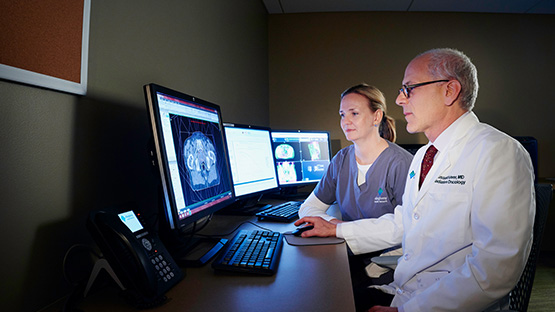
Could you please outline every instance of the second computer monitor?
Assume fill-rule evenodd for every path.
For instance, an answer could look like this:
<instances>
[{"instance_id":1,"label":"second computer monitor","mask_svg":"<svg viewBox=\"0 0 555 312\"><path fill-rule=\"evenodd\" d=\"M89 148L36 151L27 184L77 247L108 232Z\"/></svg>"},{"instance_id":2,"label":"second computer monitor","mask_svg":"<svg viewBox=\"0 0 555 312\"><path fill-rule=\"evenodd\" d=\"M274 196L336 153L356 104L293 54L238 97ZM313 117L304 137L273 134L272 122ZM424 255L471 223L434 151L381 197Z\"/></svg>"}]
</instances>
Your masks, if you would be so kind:
<instances>
[{"instance_id":1,"label":"second computer monitor","mask_svg":"<svg viewBox=\"0 0 555 312\"><path fill-rule=\"evenodd\" d=\"M272 138L274 151L275 161L280 187L300 186L305 184L318 183L326 171L331 159L331 147L329 133L325 131L282 130L272 130Z\"/></svg>"},{"instance_id":2,"label":"second computer monitor","mask_svg":"<svg viewBox=\"0 0 555 312\"><path fill-rule=\"evenodd\" d=\"M272 145L270 128L247 125L224 123L225 133L235 196L238 199L244 199L264 193L278 190L278 183L276 171L274 166Z\"/></svg>"}]
</instances>

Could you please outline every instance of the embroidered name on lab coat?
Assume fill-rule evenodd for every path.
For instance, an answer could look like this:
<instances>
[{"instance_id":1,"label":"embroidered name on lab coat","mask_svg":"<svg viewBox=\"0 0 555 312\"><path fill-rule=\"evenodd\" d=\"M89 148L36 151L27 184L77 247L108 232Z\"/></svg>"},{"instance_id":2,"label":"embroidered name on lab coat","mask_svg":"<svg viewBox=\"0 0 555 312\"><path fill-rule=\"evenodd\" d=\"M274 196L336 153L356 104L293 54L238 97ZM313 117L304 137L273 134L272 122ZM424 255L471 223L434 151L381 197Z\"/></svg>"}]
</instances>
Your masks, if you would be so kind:
<instances>
[{"instance_id":1,"label":"embroidered name on lab coat","mask_svg":"<svg viewBox=\"0 0 555 312\"><path fill-rule=\"evenodd\" d=\"M465 177L464 175L452 175L450 176L438 176L438 177L435 181L435 183L440 184L454 184L465 185L466 182Z\"/></svg>"}]
</instances>

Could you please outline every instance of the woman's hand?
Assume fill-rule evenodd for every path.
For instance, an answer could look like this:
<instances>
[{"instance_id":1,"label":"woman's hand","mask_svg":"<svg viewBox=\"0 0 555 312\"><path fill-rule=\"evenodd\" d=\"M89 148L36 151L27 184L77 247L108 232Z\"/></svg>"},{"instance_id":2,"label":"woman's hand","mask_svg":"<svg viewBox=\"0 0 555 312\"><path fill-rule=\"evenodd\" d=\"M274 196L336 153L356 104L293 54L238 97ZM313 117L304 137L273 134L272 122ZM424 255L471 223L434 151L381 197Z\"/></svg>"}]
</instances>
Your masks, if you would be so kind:
<instances>
[{"instance_id":1,"label":"woman's hand","mask_svg":"<svg viewBox=\"0 0 555 312\"><path fill-rule=\"evenodd\" d=\"M311 230L308 230L302 233L300 237L310 237L314 236L323 237L336 237L336 224L327 221L320 217L305 217L298 220L294 223L295 226L299 226L305 223L308 225L312 225L315 227Z\"/></svg>"}]
</instances>

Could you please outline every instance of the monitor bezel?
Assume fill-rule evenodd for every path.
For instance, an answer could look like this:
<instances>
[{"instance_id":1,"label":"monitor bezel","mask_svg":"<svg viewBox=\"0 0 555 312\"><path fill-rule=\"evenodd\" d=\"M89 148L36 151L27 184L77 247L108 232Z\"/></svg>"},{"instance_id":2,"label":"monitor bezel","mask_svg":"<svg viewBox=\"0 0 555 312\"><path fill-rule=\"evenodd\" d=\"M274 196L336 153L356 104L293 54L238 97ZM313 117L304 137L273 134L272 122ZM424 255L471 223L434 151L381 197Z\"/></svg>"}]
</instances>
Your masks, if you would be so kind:
<instances>
[{"instance_id":1,"label":"monitor bezel","mask_svg":"<svg viewBox=\"0 0 555 312\"><path fill-rule=\"evenodd\" d=\"M144 86L144 91L146 100L148 117L154 142L154 155L160 176L162 202L160 208L164 215L168 227L172 230L182 231L193 223L218 211L235 201L234 195L226 143L220 106L211 102L201 99L197 97L156 84L151 83ZM160 108L157 96L158 92L163 94L181 99L194 105L199 105L215 111L217 113L223 151L224 163L228 185L230 186L230 194L219 202L190 216L180 220L178 214L171 178L169 173L170 169L166 160L167 154L165 140L162 131L162 122L160 116Z\"/></svg>"},{"instance_id":2,"label":"monitor bezel","mask_svg":"<svg viewBox=\"0 0 555 312\"><path fill-rule=\"evenodd\" d=\"M280 189L279 180L275 164L275 158L271 135L272 129L269 127L255 125L224 122L223 125L225 134L225 128L228 127L248 129L268 131L271 149L272 157L274 164L273 168L277 183L276 187L247 194L239 195L235 194L235 187L233 179L233 174L231 171L231 178L234 191L235 201L242 201L266 194L272 193L279 192ZM227 132L226 135L226 148L228 153L229 153L229 149L227 146ZM227 155L228 160L229 162L229 154ZM231 163L230 168L231 170Z\"/></svg>"},{"instance_id":3,"label":"monitor bezel","mask_svg":"<svg viewBox=\"0 0 555 312\"><path fill-rule=\"evenodd\" d=\"M331 139L329 131L325 130L314 130L292 129L272 129L272 132L280 133L322 133L327 135L328 154L329 160L330 164L333 157L331 147ZM316 181L300 181L295 183L291 183L281 184L279 180L279 174L278 177L278 183L281 189L289 189L298 187L309 186L318 184L320 180ZM278 164L275 162L275 167ZM276 160L275 158L274 156L274 160ZM276 170L277 172L277 167Z\"/></svg>"}]
</instances>

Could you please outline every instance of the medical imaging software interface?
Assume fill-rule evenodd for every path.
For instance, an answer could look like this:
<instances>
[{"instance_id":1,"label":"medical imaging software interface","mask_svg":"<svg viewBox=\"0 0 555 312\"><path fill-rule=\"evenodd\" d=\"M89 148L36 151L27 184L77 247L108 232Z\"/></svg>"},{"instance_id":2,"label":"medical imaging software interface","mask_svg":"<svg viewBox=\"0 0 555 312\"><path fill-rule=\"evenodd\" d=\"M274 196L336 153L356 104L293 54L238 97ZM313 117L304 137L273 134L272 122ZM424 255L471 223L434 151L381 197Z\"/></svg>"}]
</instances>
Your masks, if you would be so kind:
<instances>
[{"instance_id":1,"label":"medical imaging software interface","mask_svg":"<svg viewBox=\"0 0 555 312\"><path fill-rule=\"evenodd\" d=\"M278 183L274 163L272 148L272 143L269 130L257 129L245 127L225 126L226 139L231 170L235 194L238 197L276 188L278 187Z\"/></svg>"},{"instance_id":2,"label":"medical imaging software interface","mask_svg":"<svg viewBox=\"0 0 555 312\"><path fill-rule=\"evenodd\" d=\"M272 131L272 138L275 157L275 162L280 185L297 184L314 182L318 182L323 176L330 162L329 137L328 133L314 132L286 132Z\"/></svg>"},{"instance_id":3,"label":"medical imaging software interface","mask_svg":"<svg viewBox=\"0 0 555 312\"><path fill-rule=\"evenodd\" d=\"M231 197L232 193L229 183L226 159L219 124L219 118L217 111L191 103L181 99L158 93L157 95L160 108L161 120L172 188L180 220Z\"/></svg>"}]
</instances>

